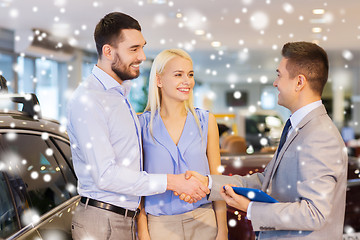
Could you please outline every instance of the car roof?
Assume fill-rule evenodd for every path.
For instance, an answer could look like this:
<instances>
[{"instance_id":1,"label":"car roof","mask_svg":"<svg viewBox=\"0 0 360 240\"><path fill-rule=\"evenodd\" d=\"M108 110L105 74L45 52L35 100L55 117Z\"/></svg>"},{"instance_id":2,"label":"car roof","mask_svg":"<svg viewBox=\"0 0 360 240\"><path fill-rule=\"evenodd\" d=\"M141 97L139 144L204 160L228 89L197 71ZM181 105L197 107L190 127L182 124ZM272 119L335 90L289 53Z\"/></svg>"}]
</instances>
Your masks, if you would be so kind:
<instances>
[{"instance_id":1,"label":"car roof","mask_svg":"<svg viewBox=\"0 0 360 240\"><path fill-rule=\"evenodd\" d=\"M1 105L5 109L0 109L0 132L5 132L12 129L15 130L23 130L30 131L45 132L68 139L65 127L60 125L60 123L55 120L48 119L42 118L41 113L40 104L38 100L36 95L32 93L26 94L9 94L2 86L0 96L0 100L6 105ZM22 110L9 110L7 107L10 102L14 107L18 104L22 104ZM1 82L6 86L6 80L0 78Z\"/></svg>"},{"instance_id":2,"label":"car roof","mask_svg":"<svg viewBox=\"0 0 360 240\"><path fill-rule=\"evenodd\" d=\"M8 129L25 130L32 131L45 132L60 136L64 138L68 139L68 136L65 130L65 127L60 125L57 121L48 119L41 118L39 119L35 119L27 114L23 112L19 111L6 111L0 110L0 129Z\"/></svg>"}]
</instances>

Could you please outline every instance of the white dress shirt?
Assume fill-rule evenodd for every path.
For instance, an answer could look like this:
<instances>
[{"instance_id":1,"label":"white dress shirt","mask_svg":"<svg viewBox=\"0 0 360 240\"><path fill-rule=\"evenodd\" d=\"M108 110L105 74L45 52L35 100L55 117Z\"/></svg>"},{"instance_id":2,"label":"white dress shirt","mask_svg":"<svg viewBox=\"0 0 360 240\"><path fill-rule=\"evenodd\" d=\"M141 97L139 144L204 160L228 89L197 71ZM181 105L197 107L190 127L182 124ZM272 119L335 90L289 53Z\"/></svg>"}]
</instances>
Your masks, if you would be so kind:
<instances>
[{"instance_id":1,"label":"white dress shirt","mask_svg":"<svg viewBox=\"0 0 360 240\"><path fill-rule=\"evenodd\" d=\"M67 128L72 148L72 157L75 171L78 178L78 191L80 195L132 210L136 209L139 205L140 197L165 192L167 185L167 174L148 174L142 170L141 134L137 116L127 99L130 88L129 80L120 84L109 75L95 65L92 74L76 90L68 105L68 123Z\"/></svg>"}]
</instances>

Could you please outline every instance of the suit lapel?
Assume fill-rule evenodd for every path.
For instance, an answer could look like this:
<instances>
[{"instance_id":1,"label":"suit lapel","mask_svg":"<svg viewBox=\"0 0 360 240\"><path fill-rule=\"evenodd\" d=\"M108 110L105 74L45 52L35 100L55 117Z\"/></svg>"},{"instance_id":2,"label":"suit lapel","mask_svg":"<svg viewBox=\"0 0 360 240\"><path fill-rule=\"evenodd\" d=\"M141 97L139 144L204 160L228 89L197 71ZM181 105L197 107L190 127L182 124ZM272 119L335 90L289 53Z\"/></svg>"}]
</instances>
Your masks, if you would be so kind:
<instances>
[{"instance_id":1,"label":"suit lapel","mask_svg":"<svg viewBox=\"0 0 360 240\"><path fill-rule=\"evenodd\" d=\"M323 104L321 106L316 108L310 112L302 119L298 125L294 130L289 136L279 154L277 160L276 157L277 152L275 152L274 157L271 162L273 162L273 166L271 166L269 162L269 168L268 172L269 172L268 178L266 175L263 183L262 190L265 191L269 188L270 193L271 191L271 183L273 178L280 163L285 152L289 148L295 146L291 146L291 144L294 140L301 132L302 128L313 119L318 117L321 115L327 114L326 110Z\"/></svg>"},{"instance_id":2,"label":"suit lapel","mask_svg":"<svg viewBox=\"0 0 360 240\"><path fill-rule=\"evenodd\" d=\"M267 189L270 185L271 188L271 182L276 171L280 163L285 152L291 144L292 142L298 134L299 132L299 128L296 128L290 135L287 139L285 143L278 156L278 158L275 157L273 167L272 165L272 169L270 172L271 174L268 180L268 184L266 187ZM271 189L270 190L271 192Z\"/></svg>"}]
</instances>

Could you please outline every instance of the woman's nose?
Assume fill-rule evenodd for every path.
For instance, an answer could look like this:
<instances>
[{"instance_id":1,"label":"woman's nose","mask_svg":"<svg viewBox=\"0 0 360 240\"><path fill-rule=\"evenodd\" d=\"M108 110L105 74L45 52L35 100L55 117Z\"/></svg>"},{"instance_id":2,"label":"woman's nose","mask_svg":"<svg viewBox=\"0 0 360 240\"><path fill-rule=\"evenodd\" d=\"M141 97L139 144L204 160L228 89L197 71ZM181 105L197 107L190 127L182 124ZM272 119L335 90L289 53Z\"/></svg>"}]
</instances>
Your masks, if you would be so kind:
<instances>
[{"instance_id":1,"label":"woman's nose","mask_svg":"<svg viewBox=\"0 0 360 240\"><path fill-rule=\"evenodd\" d=\"M185 85L189 85L190 83L190 78L186 76L183 78L183 84Z\"/></svg>"}]
</instances>

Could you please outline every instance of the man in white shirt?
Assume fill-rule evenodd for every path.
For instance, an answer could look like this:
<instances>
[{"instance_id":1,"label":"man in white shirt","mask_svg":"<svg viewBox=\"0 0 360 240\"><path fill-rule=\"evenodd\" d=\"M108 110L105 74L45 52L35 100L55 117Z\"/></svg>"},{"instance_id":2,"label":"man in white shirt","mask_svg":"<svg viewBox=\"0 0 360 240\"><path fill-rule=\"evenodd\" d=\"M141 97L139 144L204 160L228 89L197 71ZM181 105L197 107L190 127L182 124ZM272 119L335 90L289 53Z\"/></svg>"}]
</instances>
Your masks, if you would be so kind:
<instances>
[{"instance_id":1,"label":"man in white shirt","mask_svg":"<svg viewBox=\"0 0 360 240\"><path fill-rule=\"evenodd\" d=\"M138 211L141 196L157 194L169 190L188 193L195 202L210 193L208 188L195 179L185 180L184 174L180 175L164 174L148 174L142 170L143 163L140 127L137 116L127 97L131 88L128 80L139 77L139 65L146 59L143 49L146 43L139 24L135 19L123 13L114 12L107 15L97 24L94 34L98 55L98 61L91 74L76 90L68 105L68 124L67 128L72 148L72 156L75 172L78 178L78 191L81 196L81 201L75 212L72 223L72 234L74 240L95 239L134 239L134 219Z\"/></svg>"},{"instance_id":2,"label":"man in white shirt","mask_svg":"<svg viewBox=\"0 0 360 240\"><path fill-rule=\"evenodd\" d=\"M277 70L278 76L273 85L279 90L278 104L288 108L292 114L283 135L283 140L273 158L266 167L264 173L256 173L249 176L211 176L212 184L209 199L214 201L223 198L227 204L247 213L247 217L251 220L254 231L259 231L258 239L312 239L317 240L342 239L345 209L345 203L347 176L347 166L348 160L346 148L339 132L327 114L324 106L321 101L321 95L327 80L329 64L326 52L320 47L315 44L307 42L294 42L285 44L282 50L282 59ZM251 201L247 198L236 194L230 186L224 184L231 184L243 187L261 189L277 200L279 203L267 203ZM192 175L199 178L207 184L207 177L202 176L195 172L188 172L188 177Z\"/></svg>"}]
</instances>

